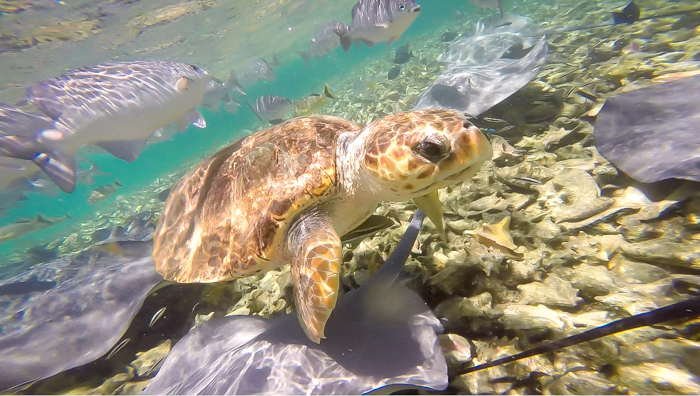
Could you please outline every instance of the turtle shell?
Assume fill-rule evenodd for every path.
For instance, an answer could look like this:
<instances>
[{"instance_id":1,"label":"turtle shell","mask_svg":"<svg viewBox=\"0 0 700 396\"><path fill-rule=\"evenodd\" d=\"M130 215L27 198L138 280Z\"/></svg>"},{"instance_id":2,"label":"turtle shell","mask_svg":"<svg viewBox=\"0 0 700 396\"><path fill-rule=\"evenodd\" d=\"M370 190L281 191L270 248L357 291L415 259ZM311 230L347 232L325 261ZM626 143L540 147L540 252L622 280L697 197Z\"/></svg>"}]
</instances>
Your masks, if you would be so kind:
<instances>
[{"instance_id":1,"label":"turtle shell","mask_svg":"<svg viewBox=\"0 0 700 396\"><path fill-rule=\"evenodd\" d=\"M240 140L220 150L200 163L175 184L167 200L155 234L153 255L157 271L167 280L182 282L212 282L246 276L278 267L287 263L289 257L284 246L288 229L299 214L337 193L336 154L337 139L340 133L361 129L362 125L331 116L312 116L293 119Z\"/></svg>"}]
</instances>

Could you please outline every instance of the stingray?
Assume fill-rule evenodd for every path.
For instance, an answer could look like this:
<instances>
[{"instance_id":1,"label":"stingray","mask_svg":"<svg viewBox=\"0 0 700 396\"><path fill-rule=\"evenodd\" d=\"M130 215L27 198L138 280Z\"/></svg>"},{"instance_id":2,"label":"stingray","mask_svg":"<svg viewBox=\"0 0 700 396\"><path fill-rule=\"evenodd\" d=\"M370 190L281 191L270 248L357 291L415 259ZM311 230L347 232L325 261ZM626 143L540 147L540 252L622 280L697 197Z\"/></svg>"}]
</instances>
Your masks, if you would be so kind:
<instances>
[{"instance_id":1,"label":"stingray","mask_svg":"<svg viewBox=\"0 0 700 396\"><path fill-rule=\"evenodd\" d=\"M437 78L434 83L423 92L415 104L414 109L441 108L447 108L464 112L471 116L478 116L504 100L524 86L537 76L541 67L546 63L548 55L548 49L546 37L542 37L530 50L526 55L519 59L504 59L488 60L485 64L462 63L451 63Z\"/></svg>"},{"instance_id":2,"label":"stingray","mask_svg":"<svg viewBox=\"0 0 700 396\"><path fill-rule=\"evenodd\" d=\"M594 130L595 145L601 154L620 170L639 182L650 183L673 178L700 181L700 135L697 130L700 123L700 75L623 93L607 99L597 117Z\"/></svg>"},{"instance_id":3,"label":"stingray","mask_svg":"<svg viewBox=\"0 0 700 396\"><path fill-rule=\"evenodd\" d=\"M418 210L401 241L386 263L367 284L341 298L326 326L326 337L320 344L310 343L298 324L296 316L289 314L271 320L244 316L230 316L212 320L196 328L176 344L153 381L145 389L146 394L358 394L381 389L385 392L406 388L419 387L441 390L448 386L447 367L435 333L443 332L440 323L420 297L397 280L419 231L424 215Z\"/></svg>"},{"instance_id":4,"label":"stingray","mask_svg":"<svg viewBox=\"0 0 700 396\"><path fill-rule=\"evenodd\" d=\"M36 299L30 301L27 308L12 316L6 316L0 319L0 357L0 392L60 373L65 370L91 362L103 355L119 340L140 308L145 298L162 280L149 256L135 260L109 255L97 260L109 263L105 267L95 269L86 275L73 278L60 283Z\"/></svg>"}]
</instances>

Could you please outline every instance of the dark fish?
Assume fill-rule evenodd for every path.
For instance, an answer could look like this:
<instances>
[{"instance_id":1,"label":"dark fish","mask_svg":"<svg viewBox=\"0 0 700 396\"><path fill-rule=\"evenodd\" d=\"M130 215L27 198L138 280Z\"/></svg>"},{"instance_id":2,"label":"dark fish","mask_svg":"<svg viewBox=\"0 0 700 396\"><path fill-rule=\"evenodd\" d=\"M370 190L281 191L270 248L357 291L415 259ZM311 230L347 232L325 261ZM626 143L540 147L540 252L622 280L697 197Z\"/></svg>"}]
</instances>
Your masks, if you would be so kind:
<instances>
[{"instance_id":1,"label":"dark fish","mask_svg":"<svg viewBox=\"0 0 700 396\"><path fill-rule=\"evenodd\" d=\"M85 145L97 145L117 157L129 162L134 161L140 154L150 136L158 129L172 123L190 124L203 128L206 124L196 108L202 101L211 76L204 70L196 66L178 62L156 61L133 61L110 63L76 69L58 77L36 83L26 89L26 102L30 103L54 121L50 127L43 126L32 134L27 132L27 127L4 130L0 136L0 155L33 161L38 166L62 189L70 194L76 185L75 155L78 149ZM43 124L45 117L37 116L31 123ZM27 112L20 117L27 119Z\"/></svg>"},{"instance_id":2,"label":"dark fish","mask_svg":"<svg viewBox=\"0 0 700 396\"><path fill-rule=\"evenodd\" d=\"M364 42L368 47L372 47L375 43L386 41L388 45L399 39L403 33L407 30L420 13L420 7L415 0L359 0L352 9L352 22L350 26L342 24L331 29L339 36L343 49L347 52L353 42Z\"/></svg>"},{"instance_id":3,"label":"dark fish","mask_svg":"<svg viewBox=\"0 0 700 396\"><path fill-rule=\"evenodd\" d=\"M621 24L630 24L635 22L639 20L641 15L641 10L634 0L625 7L622 10L613 12L613 20L614 25Z\"/></svg>"},{"instance_id":4,"label":"dark fish","mask_svg":"<svg viewBox=\"0 0 700 396\"><path fill-rule=\"evenodd\" d=\"M401 71L401 69L399 66L395 66L391 69L390 69L387 75L387 78L390 80L396 79L399 75Z\"/></svg>"},{"instance_id":5,"label":"dark fish","mask_svg":"<svg viewBox=\"0 0 700 396\"><path fill-rule=\"evenodd\" d=\"M253 106L246 102L247 105L262 122L267 121L272 124L276 124L282 121L283 118L287 115L294 104L294 102L288 98L269 95L265 95L256 99L256 100Z\"/></svg>"},{"instance_id":6,"label":"dark fish","mask_svg":"<svg viewBox=\"0 0 700 396\"><path fill-rule=\"evenodd\" d=\"M332 29L338 29L342 23L335 21L327 21L318 26L309 44L309 48L308 52L296 51L304 60L309 65L310 58L313 57L317 59L321 58L329 52L335 49L340 44L337 36Z\"/></svg>"},{"instance_id":7,"label":"dark fish","mask_svg":"<svg viewBox=\"0 0 700 396\"><path fill-rule=\"evenodd\" d=\"M117 191L119 187L124 186L116 180L113 184L107 185L94 189L91 193L88 199L88 204L93 204L103 200L111 195Z\"/></svg>"},{"instance_id":8,"label":"dark fish","mask_svg":"<svg viewBox=\"0 0 700 396\"><path fill-rule=\"evenodd\" d=\"M393 63L398 64L404 64L408 62L413 55L413 53L409 51L408 44L406 44L396 49L395 56L394 55Z\"/></svg>"},{"instance_id":9,"label":"dark fish","mask_svg":"<svg viewBox=\"0 0 700 396\"><path fill-rule=\"evenodd\" d=\"M29 280L2 285L0 285L0 295L5 296L25 295L26 294L38 292L43 292L53 288L57 285L55 281L39 281L34 274Z\"/></svg>"},{"instance_id":10,"label":"dark fish","mask_svg":"<svg viewBox=\"0 0 700 396\"><path fill-rule=\"evenodd\" d=\"M457 33L451 32L446 32L442 34L441 39L442 42L450 42L454 40L458 35Z\"/></svg>"},{"instance_id":11,"label":"dark fish","mask_svg":"<svg viewBox=\"0 0 700 396\"><path fill-rule=\"evenodd\" d=\"M171 189L172 188L169 188L162 191L157 194L157 198L162 201L165 201L170 193Z\"/></svg>"}]
</instances>

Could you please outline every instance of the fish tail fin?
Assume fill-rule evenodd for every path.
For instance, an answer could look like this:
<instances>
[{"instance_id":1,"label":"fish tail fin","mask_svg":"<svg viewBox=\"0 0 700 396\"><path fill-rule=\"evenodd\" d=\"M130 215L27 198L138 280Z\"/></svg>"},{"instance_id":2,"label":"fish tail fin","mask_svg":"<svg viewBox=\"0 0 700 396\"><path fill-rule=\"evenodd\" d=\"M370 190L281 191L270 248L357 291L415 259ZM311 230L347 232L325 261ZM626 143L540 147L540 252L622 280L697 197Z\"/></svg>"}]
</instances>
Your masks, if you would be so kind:
<instances>
[{"instance_id":1,"label":"fish tail fin","mask_svg":"<svg viewBox=\"0 0 700 396\"><path fill-rule=\"evenodd\" d=\"M65 193L72 193L75 187L76 181L76 177L75 160L73 154L50 148L39 142L36 137L31 136L3 135L0 138L0 155L5 156L32 161L44 171L50 179L62 189Z\"/></svg>"},{"instance_id":2,"label":"fish tail fin","mask_svg":"<svg viewBox=\"0 0 700 396\"><path fill-rule=\"evenodd\" d=\"M264 123L265 121L257 112L248 102L246 102L246 106L251 110L260 121Z\"/></svg>"},{"instance_id":3,"label":"fish tail fin","mask_svg":"<svg viewBox=\"0 0 700 396\"><path fill-rule=\"evenodd\" d=\"M328 84L325 84L324 90L323 94L327 97L333 99L335 99L335 96L330 92L330 88L329 88Z\"/></svg>"},{"instance_id":4,"label":"fish tail fin","mask_svg":"<svg viewBox=\"0 0 700 396\"><path fill-rule=\"evenodd\" d=\"M310 53L308 52L300 51L296 51L296 53L302 57L307 65L309 65L310 61Z\"/></svg>"},{"instance_id":5,"label":"fish tail fin","mask_svg":"<svg viewBox=\"0 0 700 396\"><path fill-rule=\"evenodd\" d=\"M348 51L352 43L352 39L350 38L349 31L349 27L342 23L337 23L330 28L334 33L340 37L340 42L342 47L345 52L349 52Z\"/></svg>"},{"instance_id":6,"label":"fish tail fin","mask_svg":"<svg viewBox=\"0 0 700 396\"><path fill-rule=\"evenodd\" d=\"M229 88L230 89L235 91L242 95L247 95L246 91L245 90L240 84L234 71L232 70L231 70L228 77L227 81Z\"/></svg>"}]
</instances>

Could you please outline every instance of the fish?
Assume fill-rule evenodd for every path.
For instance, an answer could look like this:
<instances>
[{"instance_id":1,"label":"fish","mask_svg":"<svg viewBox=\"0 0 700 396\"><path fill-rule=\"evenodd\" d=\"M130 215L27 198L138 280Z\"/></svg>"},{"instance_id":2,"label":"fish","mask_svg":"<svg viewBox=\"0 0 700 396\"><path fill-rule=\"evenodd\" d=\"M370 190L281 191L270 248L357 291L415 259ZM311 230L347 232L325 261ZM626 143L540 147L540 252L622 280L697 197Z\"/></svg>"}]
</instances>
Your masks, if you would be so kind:
<instances>
[{"instance_id":1,"label":"fish","mask_svg":"<svg viewBox=\"0 0 700 396\"><path fill-rule=\"evenodd\" d=\"M505 16L504 15L502 0L471 0L472 3L476 6L483 9L494 9L498 8L500 12L501 17Z\"/></svg>"},{"instance_id":2,"label":"fish","mask_svg":"<svg viewBox=\"0 0 700 396\"><path fill-rule=\"evenodd\" d=\"M0 296L11 296L22 295L39 292L42 292L50 290L56 286L56 281L39 281L36 275L32 275L30 279L26 281L16 282L0 285Z\"/></svg>"},{"instance_id":3,"label":"fish","mask_svg":"<svg viewBox=\"0 0 700 396\"><path fill-rule=\"evenodd\" d=\"M400 38L420 14L421 8L415 0L359 0L352 9L352 21L350 26L342 24L331 28L340 38L340 43L346 53L354 41L359 46L359 42L364 42L369 48L379 42L385 42L389 45Z\"/></svg>"},{"instance_id":4,"label":"fish","mask_svg":"<svg viewBox=\"0 0 700 396\"><path fill-rule=\"evenodd\" d=\"M41 171L37 170L33 175L28 177L28 182L32 190L39 192L47 196L54 197L61 193L63 191L54 183ZM99 175L108 175L101 171L96 163L90 160L78 161L78 165L76 169L76 183L79 184L91 185L95 183L94 178ZM88 168L83 167L84 164L88 164Z\"/></svg>"},{"instance_id":5,"label":"fish","mask_svg":"<svg viewBox=\"0 0 700 396\"><path fill-rule=\"evenodd\" d=\"M343 23L335 21L327 21L318 26L310 42L308 51L297 51L297 54L301 56L308 66L311 57L318 59L320 59L328 53L338 47L340 44L338 37L334 32L333 28L337 28Z\"/></svg>"},{"instance_id":6,"label":"fish","mask_svg":"<svg viewBox=\"0 0 700 396\"><path fill-rule=\"evenodd\" d=\"M453 41L457 36L458 38L458 34L453 32L446 32L441 35L441 42L449 42Z\"/></svg>"},{"instance_id":7,"label":"fish","mask_svg":"<svg viewBox=\"0 0 700 396\"><path fill-rule=\"evenodd\" d=\"M387 74L387 76L388 80L392 80L397 78L399 75L401 71L401 68L398 66L394 66L392 69L391 68Z\"/></svg>"},{"instance_id":8,"label":"fish","mask_svg":"<svg viewBox=\"0 0 700 396\"><path fill-rule=\"evenodd\" d=\"M269 64L263 59L258 59L251 62L244 70L239 81L242 86L251 86L261 80L270 81L275 81L277 77Z\"/></svg>"},{"instance_id":9,"label":"fish","mask_svg":"<svg viewBox=\"0 0 700 396\"><path fill-rule=\"evenodd\" d=\"M62 217L52 218L45 218L38 214L35 219L20 218L13 223L0 227L0 241L6 241L20 238L26 234L53 226L71 217L68 215Z\"/></svg>"},{"instance_id":10,"label":"fish","mask_svg":"<svg viewBox=\"0 0 700 396\"><path fill-rule=\"evenodd\" d=\"M110 63L76 69L54 78L35 83L26 89L25 102L33 105L53 121L51 127L42 127L29 134L25 127L3 129L0 139L0 155L33 161L65 192L72 193L76 184L76 166L74 157L78 149L85 145L97 145L113 155L128 162L133 162L140 154L149 138L157 129L176 122L182 125L192 124L202 129L207 125L196 108L202 101L212 76L206 71L194 65L177 62L161 61L131 61ZM39 124L45 120L45 116L35 116L31 122Z\"/></svg>"},{"instance_id":11,"label":"fish","mask_svg":"<svg viewBox=\"0 0 700 396\"><path fill-rule=\"evenodd\" d=\"M612 13L613 17L613 25L622 24L630 24L639 20L641 15L641 10L639 6L633 1L619 11L615 11Z\"/></svg>"},{"instance_id":12,"label":"fish","mask_svg":"<svg viewBox=\"0 0 700 396\"><path fill-rule=\"evenodd\" d=\"M329 87L326 83L323 93L319 94L313 94L307 97L296 102L294 106L293 113L294 117L312 114L320 108L324 106L326 101L325 99L328 98L334 99L335 97L330 91Z\"/></svg>"},{"instance_id":13,"label":"fish","mask_svg":"<svg viewBox=\"0 0 700 396\"><path fill-rule=\"evenodd\" d=\"M253 111L257 118L264 122L267 121L272 124L276 124L280 123L290 110L294 104L294 102L288 98L269 95L265 95L257 98L253 106L246 102L246 105Z\"/></svg>"},{"instance_id":14,"label":"fish","mask_svg":"<svg viewBox=\"0 0 700 396\"><path fill-rule=\"evenodd\" d=\"M398 64L404 64L408 62L413 55L413 53L409 51L408 44L406 44L396 49L395 53L395 57L394 55L393 63Z\"/></svg>"},{"instance_id":15,"label":"fish","mask_svg":"<svg viewBox=\"0 0 700 396\"><path fill-rule=\"evenodd\" d=\"M114 184L107 185L94 189L91 193L88 199L88 204L92 204L96 203L105 199L117 191L118 188L123 186L121 183L115 180Z\"/></svg>"},{"instance_id":16,"label":"fish","mask_svg":"<svg viewBox=\"0 0 700 396\"><path fill-rule=\"evenodd\" d=\"M239 83L234 71L231 71L228 78L225 82L214 80L210 81L203 99L201 106L212 111L218 111L223 103L224 110L230 113L236 113L240 105L232 93L234 91L241 95L246 95L246 91Z\"/></svg>"}]
</instances>

